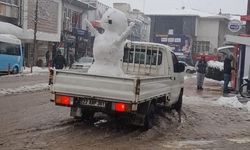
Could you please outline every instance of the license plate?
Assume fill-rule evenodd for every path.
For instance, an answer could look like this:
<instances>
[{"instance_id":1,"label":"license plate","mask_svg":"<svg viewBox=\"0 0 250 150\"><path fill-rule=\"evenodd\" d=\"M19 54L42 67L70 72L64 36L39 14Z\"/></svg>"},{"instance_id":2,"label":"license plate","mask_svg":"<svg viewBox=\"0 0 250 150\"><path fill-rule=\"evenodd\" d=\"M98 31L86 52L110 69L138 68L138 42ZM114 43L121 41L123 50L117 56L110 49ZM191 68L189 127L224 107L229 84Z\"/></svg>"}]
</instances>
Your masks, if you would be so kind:
<instances>
[{"instance_id":1,"label":"license plate","mask_svg":"<svg viewBox=\"0 0 250 150\"><path fill-rule=\"evenodd\" d=\"M91 106L105 108L106 104L105 102L99 100L87 99L82 99L80 102L81 105L86 106Z\"/></svg>"}]
</instances>

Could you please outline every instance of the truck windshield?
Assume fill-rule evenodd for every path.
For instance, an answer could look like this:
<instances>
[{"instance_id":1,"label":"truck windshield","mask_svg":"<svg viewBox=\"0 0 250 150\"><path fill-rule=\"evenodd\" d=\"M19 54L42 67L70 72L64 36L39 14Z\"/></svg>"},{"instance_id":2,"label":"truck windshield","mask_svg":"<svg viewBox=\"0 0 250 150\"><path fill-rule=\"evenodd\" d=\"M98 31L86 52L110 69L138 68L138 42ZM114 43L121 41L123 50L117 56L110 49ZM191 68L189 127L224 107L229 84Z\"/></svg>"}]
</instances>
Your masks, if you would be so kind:
<instances>
[{"instance_id":1,"label":"truck windshield","mask_svg":"<svg viewBox=\"0 0 250 150\"><path fill-rule=\"evenodd\" d=\"M123 62L128 63L142 64L151 65L156 65L157 59L157 50L147 50L147 52L145 52L145 49L137 49L134 51L133 49L125 48L124 51L124 55ZM161 65L162 61L162 53L160 50L158 53L158 65ZM135 51L135 55L134 53Z\"/></svg>"}]
</instances>

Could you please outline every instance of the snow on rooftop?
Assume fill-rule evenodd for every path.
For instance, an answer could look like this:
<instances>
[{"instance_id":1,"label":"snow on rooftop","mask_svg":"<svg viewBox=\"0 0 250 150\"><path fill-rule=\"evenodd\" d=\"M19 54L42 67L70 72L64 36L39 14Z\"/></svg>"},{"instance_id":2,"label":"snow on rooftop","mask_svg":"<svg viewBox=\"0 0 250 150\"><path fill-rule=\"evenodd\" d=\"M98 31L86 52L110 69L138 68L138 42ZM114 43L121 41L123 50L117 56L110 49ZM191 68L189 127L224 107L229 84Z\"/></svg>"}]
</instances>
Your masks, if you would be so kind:
<instances>
[{"instance_id":1,"label":"snow on rooftop","mask_svg":"<svg viewBox=\"0 0 250 150\"><path fill-rule=\"evenodd\" d=\"M0 33L3 34L10 34L14 35L19 38L22 37L23 31L23 29L10 23L0 21Z\"/></svg>"},{"instance_id":2,"label":"snow on rooftop","mask_svg":"<svg viewBox=\"0 0 250 150\"><path fill-rule=\"evenodd\" d=\"M188 8L180 8L182 9L177 8L175 9L169 9L159 10L155 9L154 11L147 12L147 15L157 15L174 16L197 16L203 18L214 18L229 19L228 17L210 13L201 11L196 9Z\"/></svg>"}]
</instances>

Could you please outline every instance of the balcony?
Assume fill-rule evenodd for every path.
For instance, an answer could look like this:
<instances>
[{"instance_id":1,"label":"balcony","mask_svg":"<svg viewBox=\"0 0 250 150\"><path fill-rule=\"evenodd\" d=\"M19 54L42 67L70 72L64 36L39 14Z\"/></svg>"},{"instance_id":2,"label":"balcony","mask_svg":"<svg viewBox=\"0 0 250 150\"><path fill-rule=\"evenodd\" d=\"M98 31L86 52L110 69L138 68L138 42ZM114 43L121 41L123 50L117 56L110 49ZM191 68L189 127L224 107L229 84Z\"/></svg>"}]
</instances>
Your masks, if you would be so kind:
<instances>
[{"instance_id":1,"label":"balcony","mask_svg":"<svg viewBox=\"0 0 250 150\"><path fill-rule=\"evenodd\" d=\"M3 2L0 1L0 15L3 16L12 18L16 18L17 20L18 16L18 10L19 10L18 6L11 4L10 4Z\"/></svg>"},{"instance_id":2,"label":"balcony","mask_svg":"<svg viewBox=\"0 0 250 150\"><path fill-rule=\"evenodd\" d=\"M97 1L98 0L73 0L72 3L74 5L79 6L85 8L89 10L93 10L96 9Z\"/></svg>"}]
</instances>

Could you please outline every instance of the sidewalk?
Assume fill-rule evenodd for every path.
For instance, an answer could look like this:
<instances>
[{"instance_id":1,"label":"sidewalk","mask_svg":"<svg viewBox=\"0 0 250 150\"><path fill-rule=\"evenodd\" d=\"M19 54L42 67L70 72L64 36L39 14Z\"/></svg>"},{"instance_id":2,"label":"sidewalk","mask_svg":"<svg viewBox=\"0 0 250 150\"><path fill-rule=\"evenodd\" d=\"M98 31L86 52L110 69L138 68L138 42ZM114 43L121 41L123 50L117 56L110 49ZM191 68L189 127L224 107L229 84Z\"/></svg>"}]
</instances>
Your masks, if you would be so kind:
<instances>
[{"instance_id":1,"label":"sidewalk","mask_svg":"<svg viewBox=\"0 0 250 150\"><path fill-rule=\"evenodd\" d=\"M207 99L216 100L223 95L220 83L216 81L212 81L207 79L205 79L204 86L203 85L204 90L202 91L197 91L196 78L196 76L192 76L192 77L186 79L184 85L184 95L190 97L191 97L195 96Z\"/></svg>"},{"instance_id":2,"label":"sidewalk","mask_svg":"<svg viewBox=\"0 0 250 150\"><path fill-rule=\"evenodd\" d=\"M235 93L231 93L227 95L223 95L223 92L221 82L210 79L205 78L204 87L203 86L204 90L202 91L197 91L196 80L196 76L191 76L193 77L189 77L185 80L184 87L184 95L190 97L195 96L200 97L206 99L216 100L220 98L221 97L237 97L239 101L240 102L244 104L250 101L250 98L244 98L240 96L241 95Z\"/></svg>"}]
</instances>

